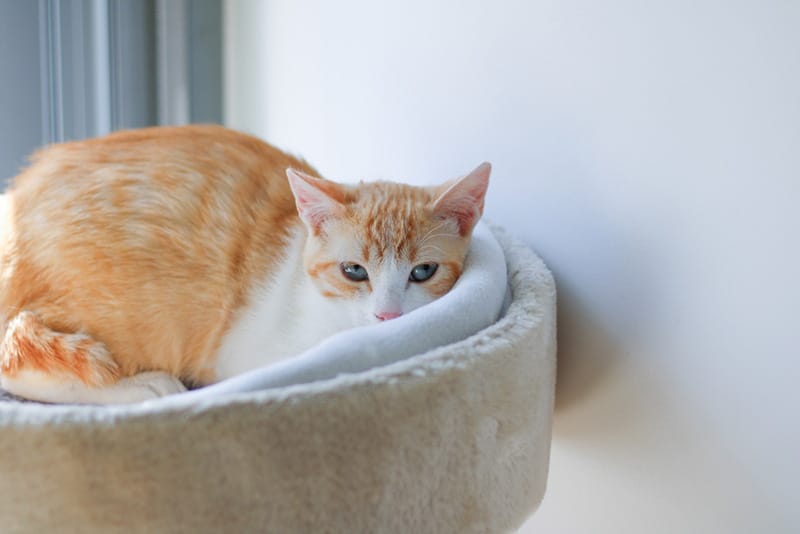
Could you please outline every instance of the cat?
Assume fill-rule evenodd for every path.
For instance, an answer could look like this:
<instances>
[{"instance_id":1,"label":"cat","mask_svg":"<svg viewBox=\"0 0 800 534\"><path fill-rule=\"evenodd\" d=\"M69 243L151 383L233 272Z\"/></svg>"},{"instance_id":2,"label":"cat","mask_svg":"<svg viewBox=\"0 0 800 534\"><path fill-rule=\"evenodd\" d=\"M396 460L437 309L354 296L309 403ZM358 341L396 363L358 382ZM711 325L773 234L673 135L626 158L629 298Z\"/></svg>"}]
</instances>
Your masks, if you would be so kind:
<instances>
[{"instance_id":1,"label":"cat","mask_svg":"<svg viewBox=\"0 0 800 534\"><path fill-rule=\"evenodd\" d=\"M212 383L293 355L344 329L394 319L448 293L461 274L473 227L482 215L491 167L487 162L460 179L425 188L384 181L346 185L323 179L310 165L254 137L219 126L194 125L122 131L100 138L54 145L38 151L0 199L0 319L4 333L0 351L0 386L12 394L42 402L103 404L141 401Z\"/></svg>"}]
</instances>

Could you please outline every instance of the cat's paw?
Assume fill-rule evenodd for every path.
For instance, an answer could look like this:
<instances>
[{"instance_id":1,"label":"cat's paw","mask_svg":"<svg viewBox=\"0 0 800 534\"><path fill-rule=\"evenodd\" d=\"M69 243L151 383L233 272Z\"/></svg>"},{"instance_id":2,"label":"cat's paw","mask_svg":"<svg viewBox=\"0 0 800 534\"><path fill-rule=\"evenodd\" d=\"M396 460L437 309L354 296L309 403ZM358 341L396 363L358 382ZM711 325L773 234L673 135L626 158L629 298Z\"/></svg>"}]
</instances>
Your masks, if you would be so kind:
<instances>
[{"instance_id":1,"label":"cat's paw","mask_svg":"<svg viewBox=\"0 0 800 534\"><path fill-rule=\"evenodd\" d=\"M164 372L155 371L142 373L121 379L118 384L119 386L146 391L151 398L158 398L173 394L185 392L187 389L182 382L172 375Z\"/></svg>"}]
</instances>

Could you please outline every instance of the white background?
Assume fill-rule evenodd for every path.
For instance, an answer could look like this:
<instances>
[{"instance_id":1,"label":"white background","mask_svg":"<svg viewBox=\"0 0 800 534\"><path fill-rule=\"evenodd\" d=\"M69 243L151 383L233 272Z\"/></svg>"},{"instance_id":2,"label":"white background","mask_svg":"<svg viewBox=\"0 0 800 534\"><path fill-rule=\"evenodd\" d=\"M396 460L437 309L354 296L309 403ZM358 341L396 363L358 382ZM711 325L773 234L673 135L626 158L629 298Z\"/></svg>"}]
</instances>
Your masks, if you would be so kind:
<instances>
[{"instance_id":1,"label":"white background","mask_svg":"<svg viewBox=\"0 0 800 534\"><path fill-rule=\"evenodd\" d=\"M304 156L328 178L346 180L387 178L425 184L452 178L488 159L495 166L485 213L536 249L554 270L559 288L559 378L549 490L543 503L522 532L567 533L800 533L800 319L800 251L800 3L789 1L596 2L591 0L515 1L235 1L226 3L226 121Z\"/></svg>"}]
</instances>

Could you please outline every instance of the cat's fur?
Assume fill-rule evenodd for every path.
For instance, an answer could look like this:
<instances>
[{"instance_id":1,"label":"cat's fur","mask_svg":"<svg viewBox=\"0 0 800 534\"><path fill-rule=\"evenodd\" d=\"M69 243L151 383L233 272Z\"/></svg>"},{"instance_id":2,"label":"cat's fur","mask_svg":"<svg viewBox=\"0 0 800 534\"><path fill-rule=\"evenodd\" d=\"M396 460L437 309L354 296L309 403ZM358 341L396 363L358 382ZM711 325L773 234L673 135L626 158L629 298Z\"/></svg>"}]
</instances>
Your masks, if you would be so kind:
<instances>
[{"instance_id":1,"label":"cat's fur","mask_svg":"<svg viewBox=\"0 0 800 534\"><path fill-rule=\"evenodd\" d=\"M300 352L338 330L394 317L408 312L448 292L459 277L473 226L481 215L490 169L486 163L460 180L426 188L383 182L347 186L324 180L308 164L250 136L212 125L122 131L102 138L53 146L38 152L0 201L0 315L4 336L0 350L0 385L13 393L41 401L107 403L136 401L182 390L179 379L194 385L207 384ZM434 262L440 266L430 279L421 283L408 280L413 266ZM358 282L345 278L341 265L346 261L365 266L370 279Z\"/></svg>"}]
</instances>

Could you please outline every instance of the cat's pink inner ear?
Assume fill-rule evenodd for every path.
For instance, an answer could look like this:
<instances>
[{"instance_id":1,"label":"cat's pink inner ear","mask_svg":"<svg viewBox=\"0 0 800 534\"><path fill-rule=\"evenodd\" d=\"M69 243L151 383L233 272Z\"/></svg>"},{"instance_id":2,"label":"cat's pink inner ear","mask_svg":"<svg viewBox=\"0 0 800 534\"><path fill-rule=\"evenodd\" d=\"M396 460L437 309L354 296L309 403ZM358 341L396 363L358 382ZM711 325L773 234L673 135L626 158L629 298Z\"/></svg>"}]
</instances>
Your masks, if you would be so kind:
<instances>
[{"instance_id":1,"label":"cat's pink inner ear","mask_svg":"<svg viewBox=\"0 0 800 534\"><path fill-rule=\"evenodd\" d=\"M485 197L489 182L489 178L491 171L491 165L485 161L469 174L453 182L443 186L444 191L438 196L433 205L433 209L435 217L455 219L458 224L461 237L469 234L483 213Z\"/></svg>"},{"instance_id":2,"label":"cat's pink inner ear","mask_svg":"<svg viewBox=\"0 0 800 534\"><path fill-rule=\"evenodd\" d=\"M342 216L345 212L344 206L333 196L342 196L337 194L338 184L318 178L292 168L287 168L286 172L290 187L293 193L300 218L315 235L321 232L323 224L330 219Z\"/></svg>"}]
</instances>

